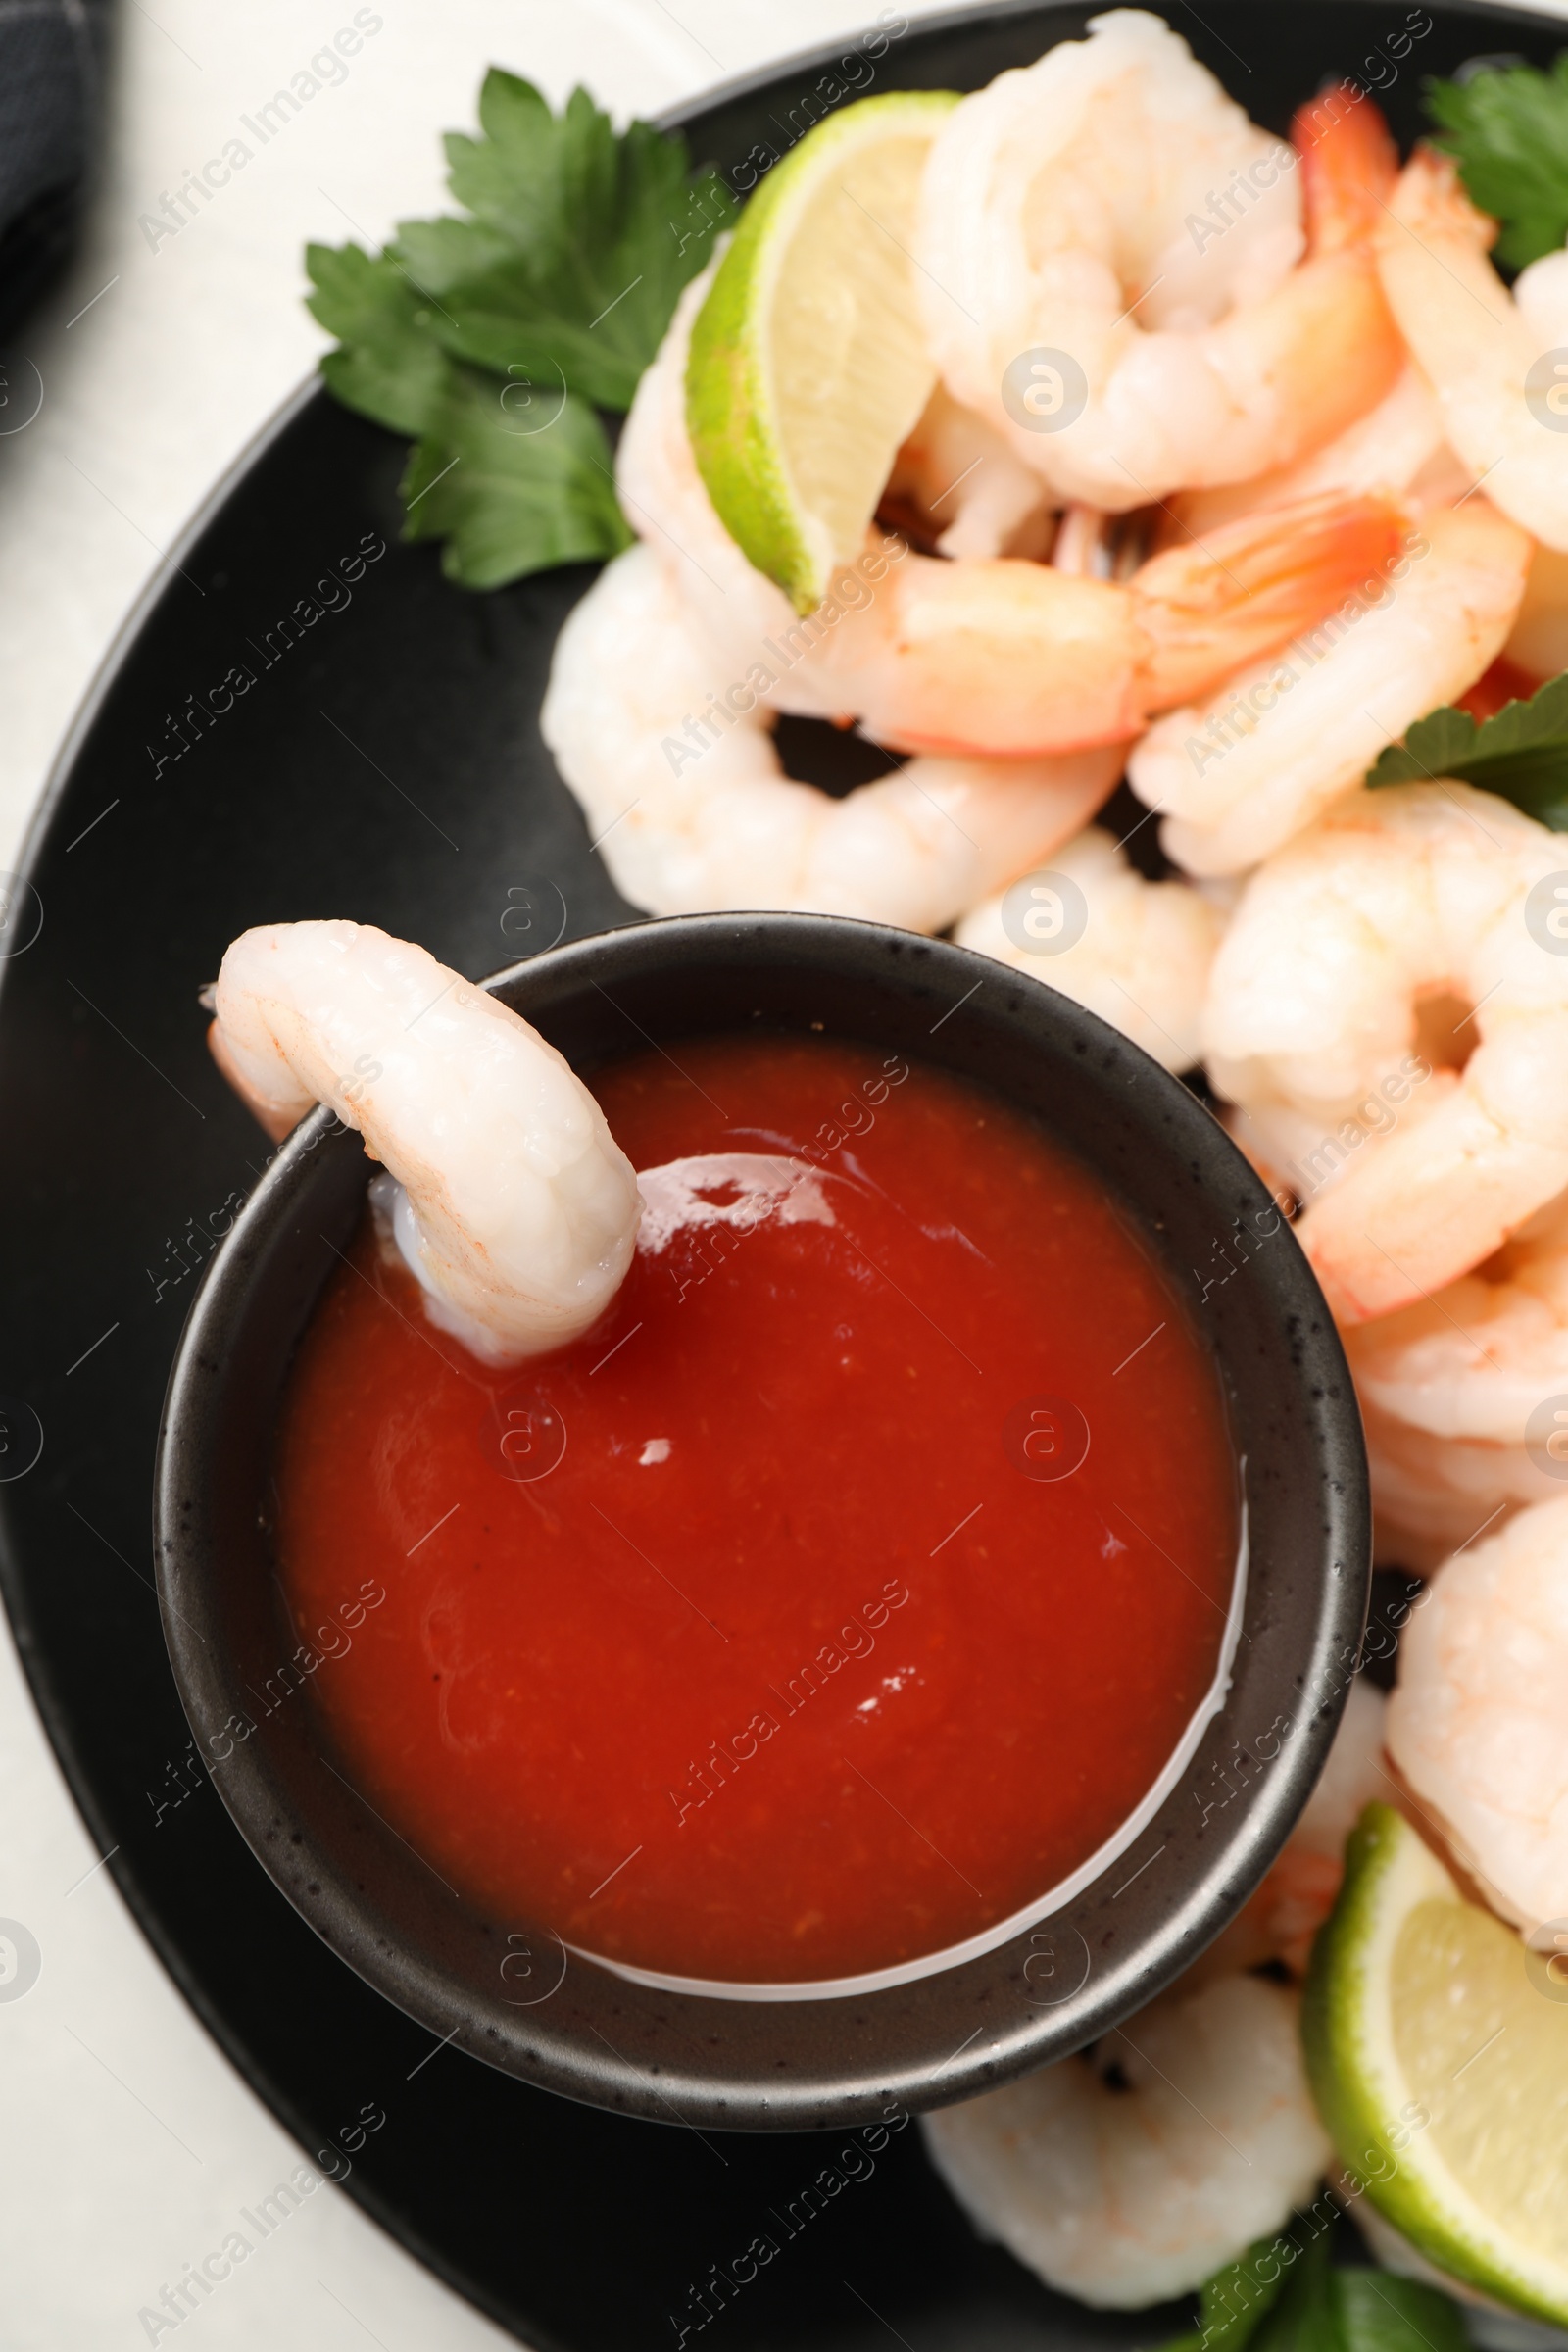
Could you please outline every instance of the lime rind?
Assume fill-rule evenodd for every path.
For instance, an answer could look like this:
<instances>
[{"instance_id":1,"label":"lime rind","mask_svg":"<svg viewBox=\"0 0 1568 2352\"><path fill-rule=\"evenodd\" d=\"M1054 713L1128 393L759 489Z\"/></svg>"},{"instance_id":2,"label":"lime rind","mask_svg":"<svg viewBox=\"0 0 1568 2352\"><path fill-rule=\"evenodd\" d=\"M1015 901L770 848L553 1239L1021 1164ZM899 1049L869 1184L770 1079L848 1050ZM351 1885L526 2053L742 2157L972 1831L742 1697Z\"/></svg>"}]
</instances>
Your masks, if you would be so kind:
<instances>
[{"instance_id":1,"label":"lime rind","mask_svg":"<svg viewBox=\"0 0 1568 2352\"><path fill-rule=\"evenodd\" d=\"M1380 2213L1440 2271L1501 2303L1558 2327L1568 2326L1568 2268L1506 2232L1506 2224L1481 2204L1443 2154L1437 2132L1410 2120L1423 2112L1397 2052L1394 2007L1396 1948L1405 1924L1420 1904L1464 1904L1454 1881L1401 1815L1386 1804L1370 1804L1348 1844L1346 1880L1334 1913L1316 1940L1302 2007L1302 2030L1309 2078L1319 2110L1346 2169Z\"/></svg>"},{"instance_id":2,"label":"lime rind","mask_svg":"<svg viewBox=\"0 0 1568 2352\"><path fill-rule=\"evenodd\" d=\"M829 172L848 168L858 152L896 135L932 135L958 100L956 92L893 92L844 108L817 125L771 172L749 202L693 327L687 374L687 419L694 455L716 513L754 566L780 584L802 613L819 605L834 567L856 551L833 543L832 534L804 497L789 466L767 326L792 235ZM895 450L924 406L924 395L894 439Z\"/></svg>"}]
</instances>

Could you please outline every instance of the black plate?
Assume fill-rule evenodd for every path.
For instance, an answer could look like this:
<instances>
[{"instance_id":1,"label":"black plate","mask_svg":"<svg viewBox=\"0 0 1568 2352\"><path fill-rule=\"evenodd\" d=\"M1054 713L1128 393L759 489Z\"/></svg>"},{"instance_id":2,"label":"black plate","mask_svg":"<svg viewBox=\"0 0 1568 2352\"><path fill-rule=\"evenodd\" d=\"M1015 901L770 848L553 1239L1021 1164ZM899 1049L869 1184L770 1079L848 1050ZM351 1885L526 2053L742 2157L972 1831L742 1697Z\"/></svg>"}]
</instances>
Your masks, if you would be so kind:
<instances>
[{"instance_id":1,"label":"black plate","mask_svg":"<svg viewBox=\"0 0 1568 2352\"><path fill-rule=\"evenodd\" d=\"M387 2121L353 2156L346 2189L448 2280L536 2346L582 2352L672 2342L701 2316L690 2294L765 2232L782 2248L710 2322L731 2351L886 2347L889 2326L917 2352L1157 2342L1163 2314L1099 2318L1049 2294L1004 2254L978 2245L905 2131L794 2239L774 2220L836 2156L837 2137L715 2136L610 2117L534 2090L436 2045L332 1957L257 1867L196 1762L164 1647L150 1575L149 1494L160 1400L192 1278L262 1164L256 1132L209 1065L195 994L237 930L261 920L345 914L412 937L475 978L538 946L629 919L539 741L536 713L555 631L589 575L564 571L479 598L443 584L432 551L395 546L401 445L316 395L295 402L193 533L110 662L63 759L4 938L15 943L0 999L1 1474L27 1461L41 1423L42 1458L0 1488L4 1588L35 1695L78 1802L143 1930L224 2050L314 2159L372 2104ZM1373 78L1403 140L1419 129L1418 77L1501 49L1545 62L1563 37L1552 23L1502 10L1446 7L1400 61L1388 47L1426 15L1398 0L1207 1L1165 13L1260 122L1283 133L1295 105L1331 74ZM891 42L869 86L974 86L1082 28L1091 9L1012 7L934 20ZM800 112L837 49L733 92L686 118L697 153L731 167ZM336 610L285 645L276 624L352 558L366 533L388 544ZM231 708L192 723L223 679L242 662L257 680Z\"/></svg>"}]
</instances>

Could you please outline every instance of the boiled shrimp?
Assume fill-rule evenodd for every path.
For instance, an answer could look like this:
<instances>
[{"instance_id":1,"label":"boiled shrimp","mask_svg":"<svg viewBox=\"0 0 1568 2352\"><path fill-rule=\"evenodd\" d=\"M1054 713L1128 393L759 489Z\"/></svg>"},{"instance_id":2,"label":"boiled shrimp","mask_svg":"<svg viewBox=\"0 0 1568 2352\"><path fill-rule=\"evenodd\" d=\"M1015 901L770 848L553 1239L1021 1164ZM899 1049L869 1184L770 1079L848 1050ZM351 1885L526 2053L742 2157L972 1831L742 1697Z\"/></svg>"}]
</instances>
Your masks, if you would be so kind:
<instances>
[{"instance_id":1,"label":"boiled shrimp","mask_svg":"<svg viewBox=\"0 0 1568 2352\"><path fill-rule=\"evenodd\" d=\"M1092 2047L1012 2084L922 2119L927 2147L937 2168L982 2235L997 2239L1051 2285L1099 2308L1137 2309L1195 2288L1308 2200L1331 2156L1304 2079L1294 1990L1239 1973L1197 1984L1180 1984Z\"/></svg>"},{"instance_id":2,"label":"boiled shrimp","mask_svg":"<svg viewBox=\"0 0 1568 2352\"><path fill-rule=\"evenodd\" d=\"M958 944L985 954L1060 991L1112 1024L1174 1073L1192 1067L1199 1058L1199 1029L1208 971L1224 923L1220 910L1182 881L1148 882L1133 868L1110 834L1092 827L1053 855L1051 873L1028 878L971 909L955 931ZM1077 923L1084 921L1079 937L1052 952ZM1077 893L1069 908L1062 900Z\"/></svg>"},{"instance_id":3,"label":"boiled shrimp","mask_svg":"<svg viewBox=\"0 0 1568 2352\"><path fill-rule=\"evenodd\" d=\"M1477 1270L1394 1314L1356 1326L1345 1336L1365 1424L1380 1553L1422 1571L1431 1568L1515 1506L1559 1496L1568 1465L1531 1452L1526 1428L1543 1401L1568 1394L1568 1196L1560 1196L1518 1228Z\"/></svg>"},{"instance_id":4,"label":"boiled shrimp","mask_svg":"<svg viewBox=\"0 0 1568 2352\"><path fill-rule=\"evenodd\" d=\"M1374 1555L1378 1562L1428 1575L1455 1551L1503 1524L1513 1509L1556 1496L1561 1485L1544 1474L1525 1447L1467 1438L1438 1439L1429 1430L1383 1411L1363 1394L1361 1411L1373 1498Z\"/></svg>"},{"instance_id":5,"label":"boiled shrimp","mask_svg":"<svg viewBox=\"0 0 1568 2352\"><path fill-rule=\"evenodd\" d=\"M1232 677L1218 695L1157 720L1129 759L1128 779L1144 804L1166 813L1161 839L1169 855L1189 872L1211 877L1242 872L1269 857L1363 777L1385 746L1432 709L1458 699L1501 651L1520 607L1532 546L1526 534L1479 497L1454 509L1427 511L1396 558L1276 658Z\"/></svg>"},{"instance_id":6,"label":"boiled shrimp","mask_svg":"<svg viewBox=\"0 0 1568 2352\"><path fill-rule=\"evenodd\" d=\"M1401 1644L1397 1682L1387 1712L1389 1751L1421 1807L1430 1809L1449 1845L1502 1916L1527 1930L1568 1916L1568 1495L1524 1511L1440 1571L1422 1608L1413 1614Z\"/></svg>"},{"instance_id":7,"label":"boiled shrimp","mask_svg":"<svg viewBox=\"0 0 1568 2352\"><path fill-rule=\"evenodd\" d=\"M878 511L885 522L931 544L938 555L955 560L1005 556L1040 559L1049 555L1055 529L1055 508L1038 474L1023 466L994 428L938 385L918 422L898 453Z\"/></svg>"},{"instance_id":8,"label":"boiled shrimp","mask_svg":"<svg viewBox=\"0 0 1568 2352\"><path fill-rule=\"evenodd\" d=\"M701 280L684 297L659 355L639 385L617 460L617 479L632 525L648 543L711 643L714 667L739 680L758 672L760 698L779 711L848 722L889 747L970 758L1027 758L1127 740L1155 712L1198 695L1320 618L1353 586L1395 561L1408 518L1385 494L1334 494L1240 519L1203 543L1166 550L1120 582L1008 557L927 558L872 534L861 561L839 571L818 612L798 617L780 589L750 565L717 517L691 454L682 394L686 345Z\"/></svg>"},{"instance_id":9,"label":"boiled shrimp","mask_svg":"<svg viewBox=\"0 0 1568 2352\"><path fill-rule=\"evenodd\" d=\"M1261 1128L1287 1114L1295 1137L1315 1129L1315 1146L1281 1171L1308 1204L1296 1229L1341 1320L1350 1324L1399 1309L1474 1268L1568 1182L1568 961L1534 937L1525 916L1532 888L1562 870L1560 839L1495 797L1456 783L1396 786L1348 796L1250 878L1214 962L1203 1025L1211 1077ZM1446 1007L1450 1061L1470 1049L1461 1072L1414 1054L1422 1004Z\"/></svg>"},{"instance_id":10,"label":"boiled shrimp","mask_svg":"<svg viewBox=\"0 0 1568 2352\"><path fill-rule=\"evenodd\" d=\"M1291 466L1276 468L1256 479L1174 495L1168 503L1169 522L1180 537L1200 537L1244 514L1329 492L1389 492L1424 505L1453 504L1470 486L1469 478L1447 447L1441 408L1420 370L1408 363L1381 401L1330 442Z\"/></svg>"},{"instance_id":11,"label":"boiled shrimp","mask_svg":"<svg viewBox=\"0 0 1568 2352\"><path fill-rule=\"evenodd\" d=\"M1377 230L1380 272L1389 303L1407 345L1437 392L1451 444L1496 506L1552 549L1568 552L1568 445L1552 420L1560 416L1566 375L1552 358L1568 341L1568 250L1547 255L1523 270L1510 294L1488 258L1496 224L1469 203L1452 159L1422 147L1400 174Z\"/></svg>"},{"instance_id":12,"label":"boiled shrimp","mask_svg":"<svg viewBox=\"0 0 1568 2352\"><path fill-rule=\"evenodd\" d=\"M665 559L715 641L726 642L739 630L739 650L764 635L788 630L797 616L785 593L754 567L720 521L698 468L687 429L685 384L691 330L710 285L713 264L682 293L659 351L639 383L616 457L617 488L633 526ZM885 520L951 559L1048 555L1054 529L1055 507L1040 478L1019 463L1002 436L939 386L897 455L878 509Z\"/></svg>"},{"instance_id":13,"label":"boiled shrimp","mask_svg":"<svg viewBox=\"0 0 1568 2352\"><path fill-rule=\"evenodd\" d=\"M885 583L818 636L773 693L778 707L829 717L855 717L875 741L905 749L1019 757L1131 739L1153 715L1205 691L1332 610L1351 587L1395 561L1407 527L1400 508L1385 496L1331 496L1242 517L1204 542L1166 550L1139 566L1125 583L1012 560L945 563L910 554L890 569Z\"/></svg>"},{"instance_id":14,"label":"boiled shrimp","mask_svg":"<svg viewBox=\"0 0 1568 2352\"><path fill-rule=\"evenodd\" d=\"M782 590L750 563L719 518L695 462L686 422L685 378L691 329L712 277L712 266L684 290L658 354L640 381L616 456L616 486L634 529L653 548L712 645L715 661L739 677L760 663L783 673L768 702L805 715L833 715L794 673L822 636L824 614L836 624L843 612L869 602L869 589L888 571L887 557L840 568L818 618L802 621ZM1019 465L999 435L938 388L895 461L882 507L887 521L905 524L950 559L1045 554L1054 529L1054 511L1037 477ZM906 544L896 534L884 543L898 559Z\"/></svg>"},{"instance_id":15,"label":"boiled shrimp","mask_svg":"<svg viewBox=\"0 0 1568 2352\"><path fill-rule=\"evenodd\" d=\"M636 1179L593 1097L559 1053L514 1011L415 946L350 921L309 921L249 929L227 949L212 998L210 1044L220 1068L274 1139L286 1134L315 1102L329 1105L404 1189L393 1221L403 1252L423 1287L431 1315L481 1356L500 1361L534 1355L572 1340L596 1321L625 1278L641 1214Z\"/></svg>"},{"instance_id":16,"label":"boiled shrimp","mask_svg":"<svg viewBox=\"0 0 1568 2352\"><path fill-rule=\"evenodd\" d=\"M840 800L783 775L762 695L774 669L765 660L726 689L722 656L708 639L668 567L645 545L617 557L571 614L559 640L540 725L563 775L583 806L597 847L625 896L655 913L758 906L848 914L921 931L934 931L1078 832L1113 786L1120 760L1114 748L1026 761L918 759Z\"/></svg>"},{"instance_id":17,"label":"boiled shrimp","mask_svg":"<svg viewBox=\"0 0 1568 2352\"><path fill-rule=\"evenodd\" d=\"M1331 439L1385 395L1404 357L1378 281L1370 228L1398 165L1377 108L1341 90L1301 111L1292 149L1255 127L1169 26L1143 11L1119 9L1092 20L1088 40L1058 43L1030 68L1005 73L955 109L934 140L923 179L916 251L929 346L949 390L1004 433L1017 456L1065 496L1120 512L1188 488L1254 477ZM1007 397L1025 363L1038 373Z\"/></svg>"}]
</instances>

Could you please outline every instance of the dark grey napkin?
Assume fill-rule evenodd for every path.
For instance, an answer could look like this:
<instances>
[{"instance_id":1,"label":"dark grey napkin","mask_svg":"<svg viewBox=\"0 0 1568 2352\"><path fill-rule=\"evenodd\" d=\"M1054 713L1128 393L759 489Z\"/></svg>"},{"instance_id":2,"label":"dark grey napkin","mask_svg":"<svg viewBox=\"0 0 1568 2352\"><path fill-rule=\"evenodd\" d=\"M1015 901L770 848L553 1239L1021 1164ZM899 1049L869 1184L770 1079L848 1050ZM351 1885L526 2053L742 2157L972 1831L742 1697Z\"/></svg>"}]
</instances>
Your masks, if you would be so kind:
<instances>
[{"instance_id":1,"label":"dark grey napkin","mask_svg":"<svg viewBox=\"0 0 1568 2352\"><path fill-rule=\"evenodd\" d=\"M100 120L99 101L109 0L0 0L0 334L12 326L65 258L70 248L79 193L91 162Z\"/></svg>"}]
</instances>

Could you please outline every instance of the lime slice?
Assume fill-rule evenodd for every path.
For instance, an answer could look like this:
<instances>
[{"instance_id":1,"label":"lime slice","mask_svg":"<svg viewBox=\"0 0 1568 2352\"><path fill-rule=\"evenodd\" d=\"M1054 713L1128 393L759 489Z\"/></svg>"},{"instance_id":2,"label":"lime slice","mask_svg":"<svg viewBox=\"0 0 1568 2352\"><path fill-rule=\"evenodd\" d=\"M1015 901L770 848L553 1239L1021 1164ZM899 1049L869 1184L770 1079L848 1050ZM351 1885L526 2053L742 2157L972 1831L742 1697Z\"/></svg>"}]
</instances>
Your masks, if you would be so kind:
<instances>
[{"instance_id":1,"label":"lime slice","mask_svg":"<svg viewBox=\"0 0 1568 2352\"><path fill-rule=\"evenodd\" d=\"M1309 2074L1321 2115L1347 2167L1364 2185L1368 2199L1440 2270L1521 2311L1560 2326L1568 2323L1568 2010L1519 1935L1466 1899L1413 1829L1389 1806L1373 1803L1348 1844L1346 1879L1336 1908L1314 1948L1302 2018Z\"/></svg>"},{"instance_id":2,"label":"lime slice","mask_svg":"<svg viewBox=\"0 0 1568 2352\"><path fill-rule=\"evenodd\" d=\"M748 205L693 328L687 376L687 422L699 468L721 520L755 566L782 586L802 613L820 604L833 570L857 556L899 447L915 423L936 381L921 327L912 246L919 180L930 142L958 98L951 92L897 92L859 102L819 122L772 171Z\"/></svg>"}]
</instances>

